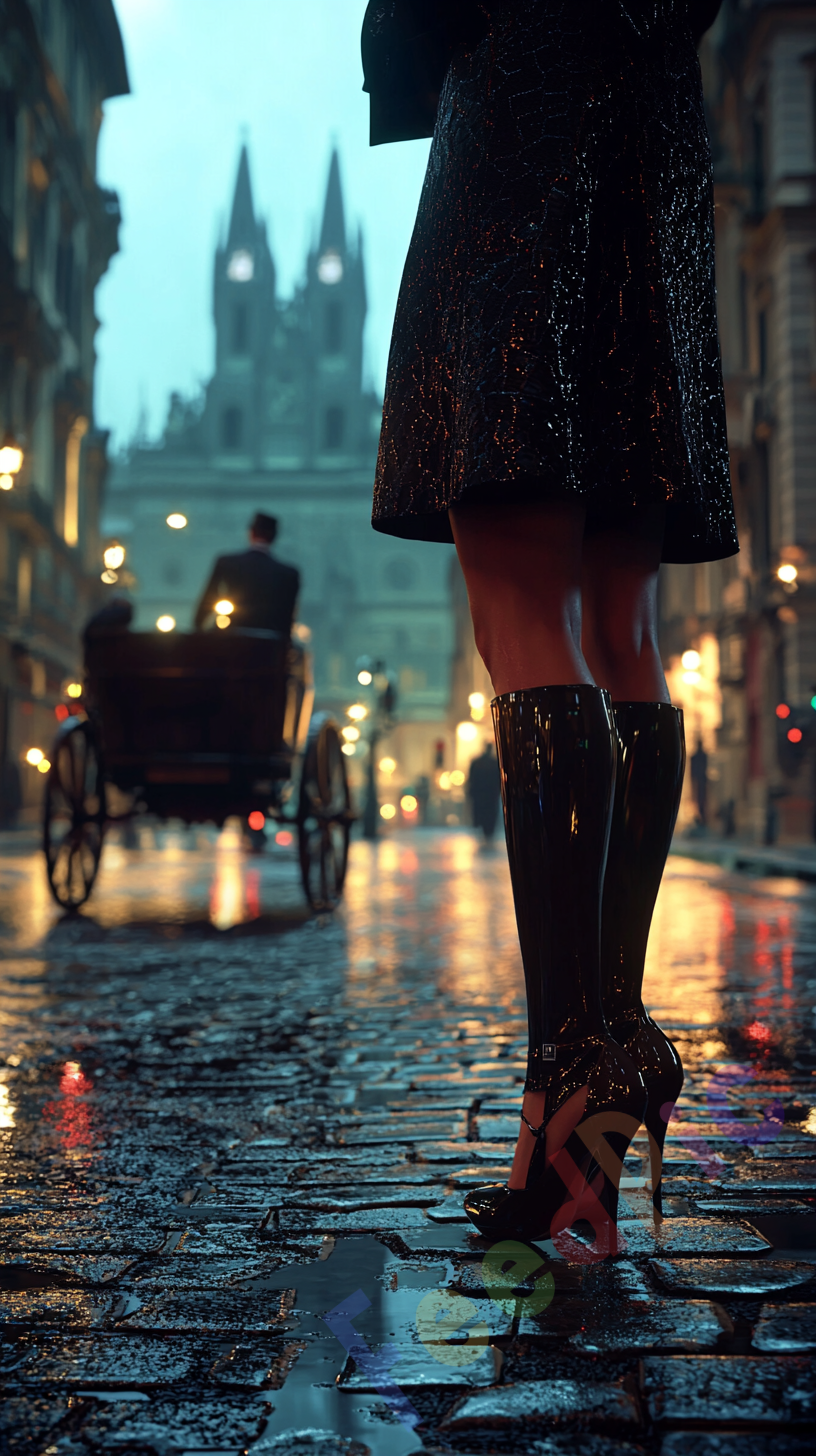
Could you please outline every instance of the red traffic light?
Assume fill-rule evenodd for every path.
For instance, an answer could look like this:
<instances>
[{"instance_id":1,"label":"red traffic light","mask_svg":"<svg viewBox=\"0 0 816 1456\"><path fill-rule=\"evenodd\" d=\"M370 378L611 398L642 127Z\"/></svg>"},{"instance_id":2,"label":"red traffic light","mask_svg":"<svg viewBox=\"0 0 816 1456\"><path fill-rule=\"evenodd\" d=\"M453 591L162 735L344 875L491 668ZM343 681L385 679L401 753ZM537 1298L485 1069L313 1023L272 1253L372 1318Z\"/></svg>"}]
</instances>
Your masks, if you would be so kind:
<instances>
[{"instance_id":1,"label":"red traffic light","mask_svg":"<svg viewBox=\"0 0 816 1456\"><path fill-rule=\"evenodd\" d=\"M776 716L781 719L785 719L789 717L791 712L790 706L784 703L779 703L776 708Z\"/></svg>"},{"instance_id":2,"label":"red traffic light","mask_svg":"<svg viewBox=\"0 0 816 1456\"><path fill-rule=\"evenodd\" d=\"M258 831L263 829L265 825L265 816L263 812L258 810L250 813L248 817L248 824L250 829L254 831Z\"/></svg>"},{"instance_id":3,"label":"red traffic light","mask_svg":"<svg viewBox=\"0 0 816 1456\"><path fill-rule=\"evenodd\" d=\"M801 742L803 735L800 729L793 727L788 730L787 735L788 740L792 743L797 744Z\"/></svg>"}]
</instances>

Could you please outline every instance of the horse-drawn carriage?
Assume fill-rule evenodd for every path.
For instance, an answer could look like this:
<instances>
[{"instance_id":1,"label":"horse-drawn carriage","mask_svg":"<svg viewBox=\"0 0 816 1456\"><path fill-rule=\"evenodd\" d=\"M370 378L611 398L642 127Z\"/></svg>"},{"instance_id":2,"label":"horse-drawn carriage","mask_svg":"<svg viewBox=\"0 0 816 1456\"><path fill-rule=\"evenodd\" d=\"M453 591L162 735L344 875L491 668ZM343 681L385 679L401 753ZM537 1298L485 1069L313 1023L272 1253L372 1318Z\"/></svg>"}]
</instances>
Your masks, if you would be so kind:
<instances>
[{"instance_id":1,"label":"horse-drawn carriage","mask_svg":"<svg viewBox=\"0 0 816 1456\"><path fill-rule=\"evenodd\" d=\"M274 631L229 628L222 632L157 634L112 630L95 632L87 641L82 709L61 724L51 754L44 805L44 847L50 888L59 906L72 911L87 901L97 876L106 826L142 814L222 825L227 817L259 813L293 826L297 836L302 881L309 903L317 910L333 909L342 894L352 817L345 761L337 725L325 714L313 715L310 661L303 648Z\"/></svg>"}]
</instances>

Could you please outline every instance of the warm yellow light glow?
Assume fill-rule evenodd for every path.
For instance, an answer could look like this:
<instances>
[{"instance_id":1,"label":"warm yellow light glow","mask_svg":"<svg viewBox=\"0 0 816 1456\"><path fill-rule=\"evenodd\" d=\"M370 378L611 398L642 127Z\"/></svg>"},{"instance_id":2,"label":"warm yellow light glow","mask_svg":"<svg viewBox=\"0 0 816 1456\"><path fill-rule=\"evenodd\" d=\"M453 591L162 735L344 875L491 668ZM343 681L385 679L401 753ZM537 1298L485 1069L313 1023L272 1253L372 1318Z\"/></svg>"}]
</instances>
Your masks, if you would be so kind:
<instances>
[{"instance_id":1,"label":"warm yellow light glow","mask_svg":"<svg viewBox=\"0 0 816 1456\"><path fill-rule=\"evenodd\" d=\"M438 782L440 789L446 792L451 788L451 774L445 770L439 775Z\"/></svg>"},{"instance_id":2,"label":"warm yellow light glow","mask_svg":"<svg viewBox=\"0 0 816 1456\"><path fill-rule=\"evenodd\" d=\"M104 550L103 555L104 566L111 571L117 571L124 563L126 556L126 550L121 544L113 543Z\"/></svg>"},{"instance_id":3,"label":"warm yellow light glow","mask_svg":"<svg viewBox=\"0 0 816 1456\"><path fill-rule=\"evenodd\" d=\"M166 519L166 523L171 529L178 530L185 528L188 523L187 517L181 513L175 512L169 515Z\"/></svg>"},{"instance_id":4,"label":"warm yellow light glow","mask_svg":"<svg viewBox=\"0 0 816 1456\"><path fill-rule=\"evenodd\" d=\"M13 489L14 480L12 474L4 473L0 475L0 489L7 491Z\"/></svg>"},{"instance_id":5,"label":"warm yellow light glow","mask_svg":"<svg viewBox=\"0 0 816 1456\"><path fill-rule=\"evenodd\" d=\"M357 680L361 685L366 686L370 685L373 680L373 676L371 672L367 670L361 670L357 676Z\"/></svg>"},{"instance_id":6,"label":"warm yellow light glow","mask_svg":"<svg viewBox=\"0 0 816 1456\"><path fill-rule=\"evenodd\" d=\"M791 563L782 563L777 570L777 575L780 580L785 583L793 583L798 578L798 570L796 566Z\"/></svg>"},{"instance_id":7,"label":"warm yellow light glow","mask_svg":"<svg viewBox=\"0 0 816 1456\"><path fill-rule=\"evenodd\" d=\"M49 772L51 766L50 761L46 758L42 758L40 762L36 765L38 773L45 774Z\"/></svg>"},{"instance_id":8,"label":"warm yellow light glow","mask_svg":"<svg viewBox=\"0 0 816 1456\"><path fill-rule=\"evenodd\" d=\"M360 729L355 726L347 725L342 730L342 735L347 743L356 743L360 736Z\"/></svg>"},{"instance_id":9,"label":"warm yellow light glow","mask_svg":"<svg viewBox=\"0 0 816 1456\"><path fill-rule=\"evenodd\" d=\"M14 1116L17 1107L11 1103L9 1089L6 1085L0 1085L0 1129L10 1129L15 1127Z\"/></svg>"},{"instance_id":10,"label":"warm yellow light glow","mask_svg":"<svg viewBox=\"0 0 816 1456\"><path fill-rule=\"evenodd\" d=\"M394 818L397 812L396 808L393 804L387 803L381 806L380 811L381 817L386 820L390 820Z\"/></svg>"},{"instance_id":11,"label":"warm yellow light glow","mask_svg":"<svg viewBox=\"0 0 816 1456\"><path fill-rule=\"evenodd\" d=\"M175 618L168 614L164 614L159 617L156 622L156 627L162 632L166 633L174 630L176 623Z\"/></svg>"},{"instance_id":12,"label":"warm yellow light glow","mask_svg":"<svg viewBox=\"0 0 816 1456\"><path fill-rule=\"evenodd\" d=\"M118 580L118 574L114 571L106 568L101 574L101 581L106 584L115 584Z\"/></svg>"},{"instance_id":13,"label":"warm yellow light glow","mask_svg":"<svg viewBox=\"0 0 816 1456\"><path fill-rule=\"evenodd\" d=\"M80 415L75 421L68 435L65 450L65 489L63 523L63 537L68 546L77 546L79 537L80 493L80 457L82 440L88 429L89 421Z\"/></svg>"},{"instance_id":14,"label":"warm yellow light glow","mask_svg":"<svg viewBox=\"0 0 816 1456\"><path fill-rule=\"evenodd\" d=\"M347 710L347 716L356 722L362 721L367 716L368 710L364 705L358 703L350 706Z\"/></svg>"},{"instance_id":15,"label":"warm yellow light glow","mask_svg":"<svg viewBox=\"0 0 816 1456\"><path fill-rule=\"evenodd\" d=\"M700 685L703 679L701 674L696 671L687 671L682 674L683 682L689 685L696 686Z\"/></svg>"},{"instance_id":16,"label":"warm yellow light glow","mask_svg":"<svg viewBox=\"0 0 816 1456\"><path fill-rule=\"evenodd\" d=\"M457 769L450 772L450 781L452 786L459 787L463 785L465 781L465 773L461 770Z\"/></svg>"},{"instance_id":17,"label":"warm yellow light glow","mask_svg":"<svg viewBox=\"0 0 816 1456\"><path fill-rule=\"evenodd\" d=\"M471 709L482 710L486 707L485 695L480 692L474 692L469 695L468 702Z\"/></svg>"},{"instance_id":18,"label":"warm yellow light glow","mask_svg":"<svg viewBox=\"0 0 816 1456\"><path fill-rule=\"evenodd\" d=\"M231 619L228 615L220 614L216 618L216 626L221 629L229 627Z\"/></svg>"},{"instance_id":19,"label":"warm yellow light glow","mask_svg":"<svg viewBox=\"0 0 816 1456\"><path fill-rule=\"evenodd\" d=\"M26 762L33 766L37 766L44 760L45 756L42 750L38 748L30 748L25 755Z\"/></svg>"},{"instance_id":20,"label":"warm yellow light glow","mask_svg":"<svg viewBox=\"0 0 816 1456\"><path fill-rule=\"evenodd\" d=\"M401 797L400 802L400 808L407 814L411 814L417 811L418 805L418 800L413 794L406 794Z\"/></svg>"},{"instance_id":21,"label":"warm yellow light glow","mask_svg":"<svg viewBox=\"0 0 816 1456\"><path fill-rule=\"evenodd\" d=\"M23 460L23 451L18 447L6 444L0 447L0 472L13 476L18 473L21 468Z\"/></svg>"},{"instance_id":22,"label":"warm yellow light glow","mask_svg":"<svg viewBox=\"0 0 816 1456\"><path fill-rule=\"evenodd\" d=\"M471 742L475 741L478 735L478 730L475 724L471 722L464 721L459 723L456 729L457 737L463 742Z\"/></svg>"},{"instance_id":23,"label":"warm yellow light glow","mask_svg":"<svg viewBox=\"0 0 816 1456\"><path fill-rule=\"evenodd\" d=\"M214 609L217 614L223 616L229 616L234 612L235 608L233 603L228 599L224 598L216 602Z\"/></svg>"},{"instance_id":24,"label":"warm yellow light glow","mask_svg":"<svg viewBox=\"0 0 816 1456\"><path fill-rule=\"evenodd\" d=\"M681 663L683 668L690 671L695 671L699 669L702 660L699 652L691 648L683 653L681 659Z\"/></svg>"},{"instance_id":25,"label":"warm yellow light glow","mask_svg":"<svg viewBox=\"0 0 816 1456\"><path fill-rule=\"evenodd\" d=\"M396 762L391 756L384 756L379 762L378 766L381 772L387 775L393 774L398 766Z\"/></svg>"},{"instance_id":26,"label":"warm yellow light glow","mask_svg":"<svg viewBox=\"0 0 816 1456\"><path fill-rule=\"evenodd\" d=\"M82 684L75 682L69 682L66 686L65 691L66 695L75 699L82 696Z\"/></svg>"},{"instance_id":27,"label":"warm yellow light glow","mask_svg":"<svg viewBox=\"0 0 816 1456\"><path fill-rule=\"evenodd\" d=\"M352 742L346 741L341 746L341 751L348 756L354 756L356 753L356 745Z\"/></svg>"}]
</instances>

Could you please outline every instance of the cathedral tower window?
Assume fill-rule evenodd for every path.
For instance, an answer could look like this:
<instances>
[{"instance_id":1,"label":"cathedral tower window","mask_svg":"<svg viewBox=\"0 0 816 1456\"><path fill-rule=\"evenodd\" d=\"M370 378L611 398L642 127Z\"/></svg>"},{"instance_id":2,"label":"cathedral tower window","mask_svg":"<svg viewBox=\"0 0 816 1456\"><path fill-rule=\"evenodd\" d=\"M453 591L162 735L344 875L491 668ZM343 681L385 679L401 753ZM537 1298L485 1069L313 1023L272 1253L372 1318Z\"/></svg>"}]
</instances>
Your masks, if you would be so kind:
<instances>
[{"instance_id":1,"label":"cathedral tower window","mask_svg":"<svg viewBox=\"0 0 816 1456\"><path fill-rule=\"evenodd\" d=\"M326 304L325 319L325 346L327 354L337 354L342 351L343 343L343 316L342 303L332 300Z\"/></svg>"},{"instance_id":2,"label":"cathedral tower window","mask_svg":"<svg viewBox=\"0 0 816 1456\"><path fill-rule=\"evenodd\" d=\"M222 445L228 449L239 449L243 442L243 413L237 406L231 406L224 410L222 417Z\"/></svg>"},{"instance_id":3,"label":"cathedral tower window","mask_svg":"<svg viewBox=\"0 0 816 1456\"><path fill-rule=\"evenodd\" d=\"M326 409L324 419L324 448L329 450L341 448L344 440L345 424L345 413L341 406L332 405Z\"/></svg>"},{"instance_id":4,"label":"cathedral tower window","mask_svg":"<svg viewBox=\"0 0 816 1456\"><path fill-rule=\"evenodd\" d=\"M232 353L239 356L248 354L248 339L249 333L247 304L239 303L234 306L232 317Z\"/></svg>"}]
</instances>

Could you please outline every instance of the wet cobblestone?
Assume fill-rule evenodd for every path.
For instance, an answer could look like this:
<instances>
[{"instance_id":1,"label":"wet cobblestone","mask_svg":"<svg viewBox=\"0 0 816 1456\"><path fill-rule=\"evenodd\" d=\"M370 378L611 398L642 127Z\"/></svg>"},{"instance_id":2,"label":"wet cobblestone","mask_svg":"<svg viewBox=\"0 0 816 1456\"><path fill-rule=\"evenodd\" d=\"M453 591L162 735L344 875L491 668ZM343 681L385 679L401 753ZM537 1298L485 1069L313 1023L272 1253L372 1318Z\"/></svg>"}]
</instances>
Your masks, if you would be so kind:
<instances>
[{"instance_id":1,"label":"wet cobblestone","mask_svg":"<svg viewBox=\"0 0 816 1456\"><path fill-rule=\"evenodd\" d=\"M524 1072L524 1009L505 858L460 832L420 832L354 848L346 904L332 920L306 916L291 856L274 848L261 858L246 857L234 837L145 830L140 851L109 844L93 905L75 920L59 921L48 903L37 855L0 853L0 1216L4 1233L0 1269L0 1448L14 1456L252 1452L294 1456L415 1456L419 1451L561 1456L802 1456L814 1418L816 1321L816 890L794 881L754 881L673 859L650 941L646 1002L679 1043L688 1078L666 1145L666 1221L655 1227L644 1186L645 1139L636 1139L624 1172L623 1258L595 1265L582 1232L548 1245L507 1301L485 1282L485 1243L462 1217L466 1188L507 1175ZM332 1315L356 1298L348 1345ZM550 1277L548 1303L531 1308L536 1281Z\"/></svg>"}]
</instances>

